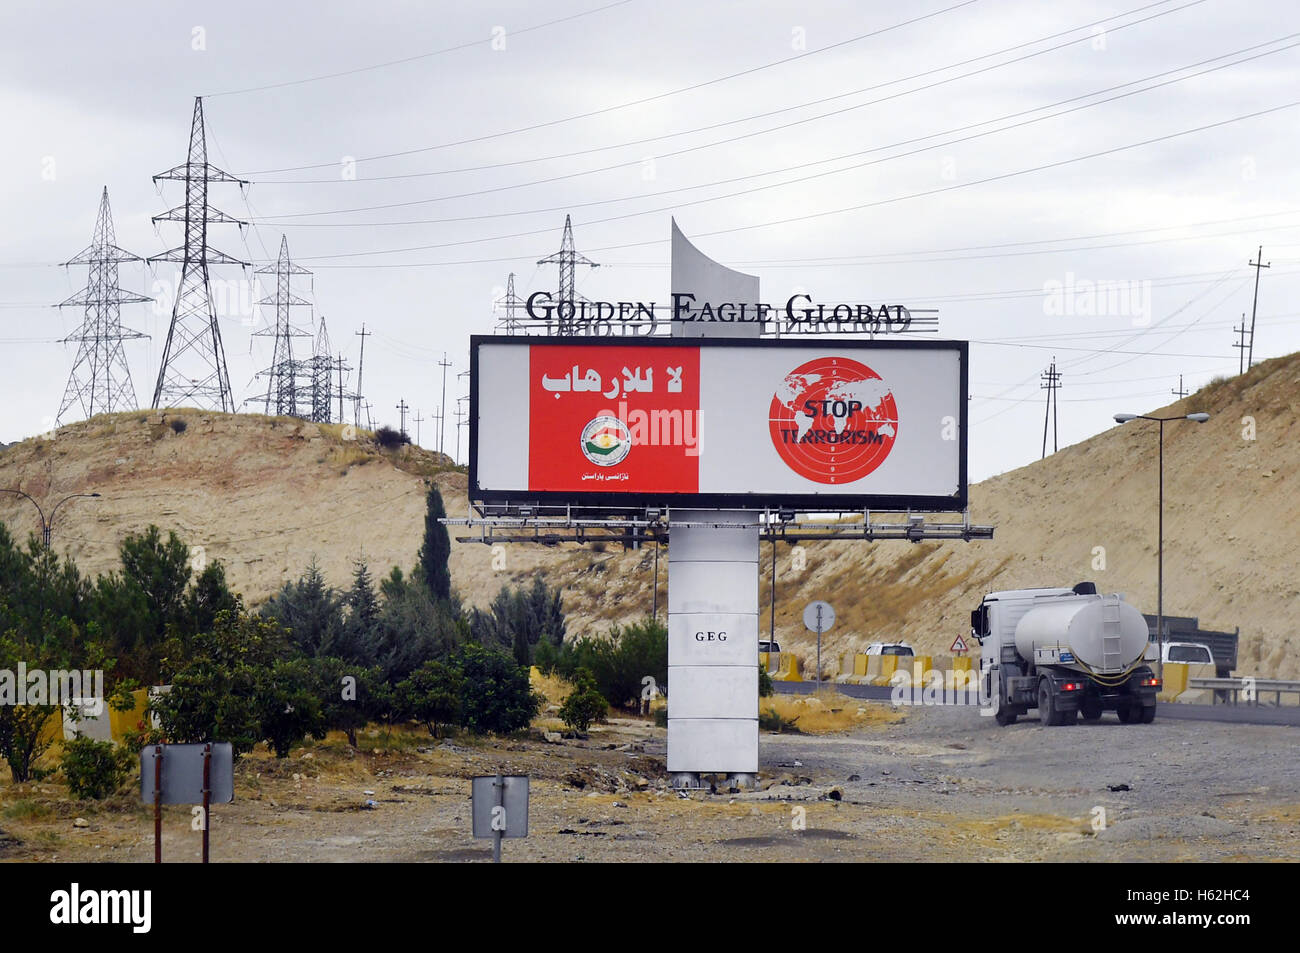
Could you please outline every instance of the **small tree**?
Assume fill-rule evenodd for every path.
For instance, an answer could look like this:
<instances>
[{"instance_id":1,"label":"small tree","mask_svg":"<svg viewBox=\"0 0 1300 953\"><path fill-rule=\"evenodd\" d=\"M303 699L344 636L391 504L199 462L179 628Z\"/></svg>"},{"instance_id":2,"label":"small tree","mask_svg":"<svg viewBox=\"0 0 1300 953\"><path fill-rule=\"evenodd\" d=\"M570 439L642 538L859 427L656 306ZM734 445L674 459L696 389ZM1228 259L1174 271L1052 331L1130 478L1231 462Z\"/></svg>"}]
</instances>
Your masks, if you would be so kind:
<instances>
[{"instance_id":1,"label":"small tree","mask_svg":"<svg viewBox=\"0 0 1300 953\"><path fill-rule=\"evenodd\" d=\"M435 600L448 600L451 595L451 578L448 564L451 550L448 529L439 521L447 516L444 503L437 486L431 483L427 494L424 540L418 556L424 581Z\"/></svg>"},{"instance_id":2,"label":"small tree","mask_svg":"<svg viewBox=\"0 0 1300 953\"><path fill-rule=\"evenodd\" d=\"M262 615L276 620L288 631L296 650L308 656L336 655L340 652L339 639L343 627L342 599L327 583L314 557L303 574L296 582L286 582L279 592L270 598L261 610Z\"/></svg>"},{"instance_id":3,"label":"small tree","mask_svg":"<svg viewBox=\"0 0 1300 953\"><path fill-rule=\"evenodd\" d=\"M518 666L509 655L471 642L457 650L451 660L464 677L464 688L461 725L476 733L489 732L506 733L526 727L537 714L541 700L531 689L527 669Z\"/></svg>"},{"instance_id":4,"label":"small tree","mask_svg":"<svg viewBox=\"0 0 1300 953\"><path fill-rule=\"evenodd\" d=\"M379 688L388 688L378 667L365 668L347 663L337 658L317 658L313 664L317 692L321 705L321 711L326 729L343 731L352 748L357 748L357 731L362 728L372 719L382 719L387 711L378 698Z\"/></svg>"},{"instance_id":5,"label":"small tree","mask_svg":"<svg viewBox=\"0 0 1300 953\"><path fill-rule=\"evenodd\" d=\"M434 738L441 737L440 728L457 722L461 715L465 679L461 672L455 668L438 661L428 661L414 671L398 688L403 710L423 723Z\"/></svg>"},{"instance_id":6,"label":"small tree","mask_svg":"<svg viewBox=\"0 0 1300 953\"><path fill-rule=\"evenodd\" d=\"M311 660L300 658L275 663L269 672L259 697L260 734L278 758L286 758L294 745L299 743L308 735L318 738L325 737L327 726L321 703L317 673Z\"/></svg>"},{"instance_id":7,"label":"small tree","mask_svg":"<svg viewBox=\"0 0 1300 953\"><path fill-rule=\"evenodd\" d=\"M276 622L241 613L222 612L218 615L212 632L196 634L188 651L171 659L164 659L164 672L170 675L172 690L156 698L153 707L170 742L230 741L237 756L250 750L263 736L261 718L265 698L275 687L267 683L271 668L288 653L288 638ZM179 646L171 646L179 653Z\"/></svg>"},{"instance_id":8,"label":"small tree","mask_svg":"<svg viewBox=\"0 0 1300 953\"><path fill-rule=\"evenodd\" d=\"M584 734L594 721L604 720L608 706L602 695L597 691L594 678L588 669L582 668L577 671L574 680L574 689L565 699L560 710L560 717L568 727L576 733Z\"/></svg>"}]
</instances>

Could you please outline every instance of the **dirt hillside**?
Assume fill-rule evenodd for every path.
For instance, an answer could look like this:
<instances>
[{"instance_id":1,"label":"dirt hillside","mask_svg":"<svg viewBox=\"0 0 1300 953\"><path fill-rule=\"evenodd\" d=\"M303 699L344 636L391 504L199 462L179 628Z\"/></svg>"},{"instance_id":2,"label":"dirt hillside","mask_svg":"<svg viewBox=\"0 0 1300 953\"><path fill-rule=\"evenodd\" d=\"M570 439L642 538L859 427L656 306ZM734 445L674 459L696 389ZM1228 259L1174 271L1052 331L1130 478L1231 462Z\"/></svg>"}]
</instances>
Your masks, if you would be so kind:
<instances>
[{"instance_id":1,"label":"dirt hillside","mask_svg":"<svg viewBox=\"0 0 1300 953\"><path fill-rule=\"evenodd\" d=\"M382 451L367 434L283 418L183 410L103 416L0 450L0 487L20 487L46 507L72 493L100 492L100 500L74 499L57 511L53 541L91 575L117 567L116 549L124 535L156 522L225 564L234 587L256 604L315 559L331 583L345 586L354 560L363 556L378 576L394 565L410 569L422 538L426 479L438 481L451 516L466 515L465 476L441 456L416 448ZM972 487L972 518L997 527L994 540L966 543L810 543L803 571L796 571L784 546L779 554L776 632L785 648L812 657L813 645L798 618L807 600L825 598L838 610L837 627L823 642L828 655L860 649L874 639L901 638L937 655L968 628L968 613L986 590L1093 580L1104 590L1123 592L1144 611L1156 610L1156 424L1135 421ZM1293 553L1300 542L1300 354L1265 362L1243 376L1215 383L1158 413L1210 412L1211 422L1167 424L1165 444L1165 613L1199 616L1204 627L1242 631L1241 672L1300 678L1300 580ZM571 635L594 631L650 612L653 596L653 553L609 546L603 553L571 547L453 545L454 585L470 604L485 604L500 586L541 573L565 588ZM28 501L0 493L0 519L20 535L36 528L35 510ZM767 605L771 552L764 546L762 605ZM659 607L663 611L667 561L660 560Z\"/></svg>"}]
</instances>

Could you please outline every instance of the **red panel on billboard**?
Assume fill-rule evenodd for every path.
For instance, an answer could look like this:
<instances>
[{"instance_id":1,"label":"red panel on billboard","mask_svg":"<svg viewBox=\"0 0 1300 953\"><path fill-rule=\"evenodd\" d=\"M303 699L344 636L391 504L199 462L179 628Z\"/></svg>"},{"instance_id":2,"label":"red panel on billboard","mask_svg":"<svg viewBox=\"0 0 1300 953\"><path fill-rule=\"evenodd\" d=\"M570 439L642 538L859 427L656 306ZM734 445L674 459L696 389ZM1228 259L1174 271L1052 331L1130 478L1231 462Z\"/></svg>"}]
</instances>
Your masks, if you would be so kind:
<instances>
[{"instance_id":1,"label":"red panel on billboard","mask_svg":"<svg viewBox=\"0 0 1300 953\"><path fill-rule=\"evenodd\" d=\"M699 347L575 346L531 347L529 361L529 489L551 491L697 493L699 488L700 356Z\"/></svg>"}]
</instances>

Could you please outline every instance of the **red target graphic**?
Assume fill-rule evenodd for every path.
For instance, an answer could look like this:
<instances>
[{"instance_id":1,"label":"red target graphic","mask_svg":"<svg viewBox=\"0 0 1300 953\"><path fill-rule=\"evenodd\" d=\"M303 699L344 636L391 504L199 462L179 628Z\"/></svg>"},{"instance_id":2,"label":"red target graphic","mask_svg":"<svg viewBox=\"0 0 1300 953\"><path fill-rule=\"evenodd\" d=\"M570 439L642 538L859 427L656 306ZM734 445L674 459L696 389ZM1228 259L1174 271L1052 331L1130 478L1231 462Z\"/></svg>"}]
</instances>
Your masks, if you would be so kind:
<instances>
[{"instance_id":1,"label":"red target graphic","mask_svg":"<svg viewBox=\"0 0 1300 953\"><path fill-rule=\"evenodd\" d=\"M859 480L876 470L887 458L897 438L898 412L890 387L874 370L859 362L842 357L820 357L800 365L784 378L771 400L769 415L771 439L777 452L790 468L805 478L823 484L844 484Z\"/></svg>"}]
</instances>

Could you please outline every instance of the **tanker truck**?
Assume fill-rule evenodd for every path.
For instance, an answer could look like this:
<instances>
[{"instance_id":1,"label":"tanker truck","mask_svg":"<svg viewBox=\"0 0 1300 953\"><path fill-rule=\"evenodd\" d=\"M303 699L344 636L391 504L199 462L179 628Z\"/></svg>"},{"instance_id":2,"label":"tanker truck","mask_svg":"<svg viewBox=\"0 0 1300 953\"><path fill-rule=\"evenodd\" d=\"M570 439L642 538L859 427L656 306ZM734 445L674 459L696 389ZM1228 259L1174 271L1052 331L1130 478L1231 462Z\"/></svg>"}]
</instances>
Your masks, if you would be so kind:
<instances>
[{"instance_id":1,"label":"tanker truck","mask_svg":"<svg viewBox=\"0 0 1300 953\"><path fill-rule=\"evenodd\" d=\"M1114 710L1122 723L1153 722L1160 682L1146 662L1155 660L1157 648L1148 641L1148 627L1142 614L1119 594L1100 595L1092 582L1082 582L1071 588L1038 588L992 592L971 615L972 636L981 644L980 692L994 709L997 723L1005 727L1035 707L1044 725L1071 725L1080 714L1086 721L1097 721L1105 711Z\"/></svg>"}]
</instances>

